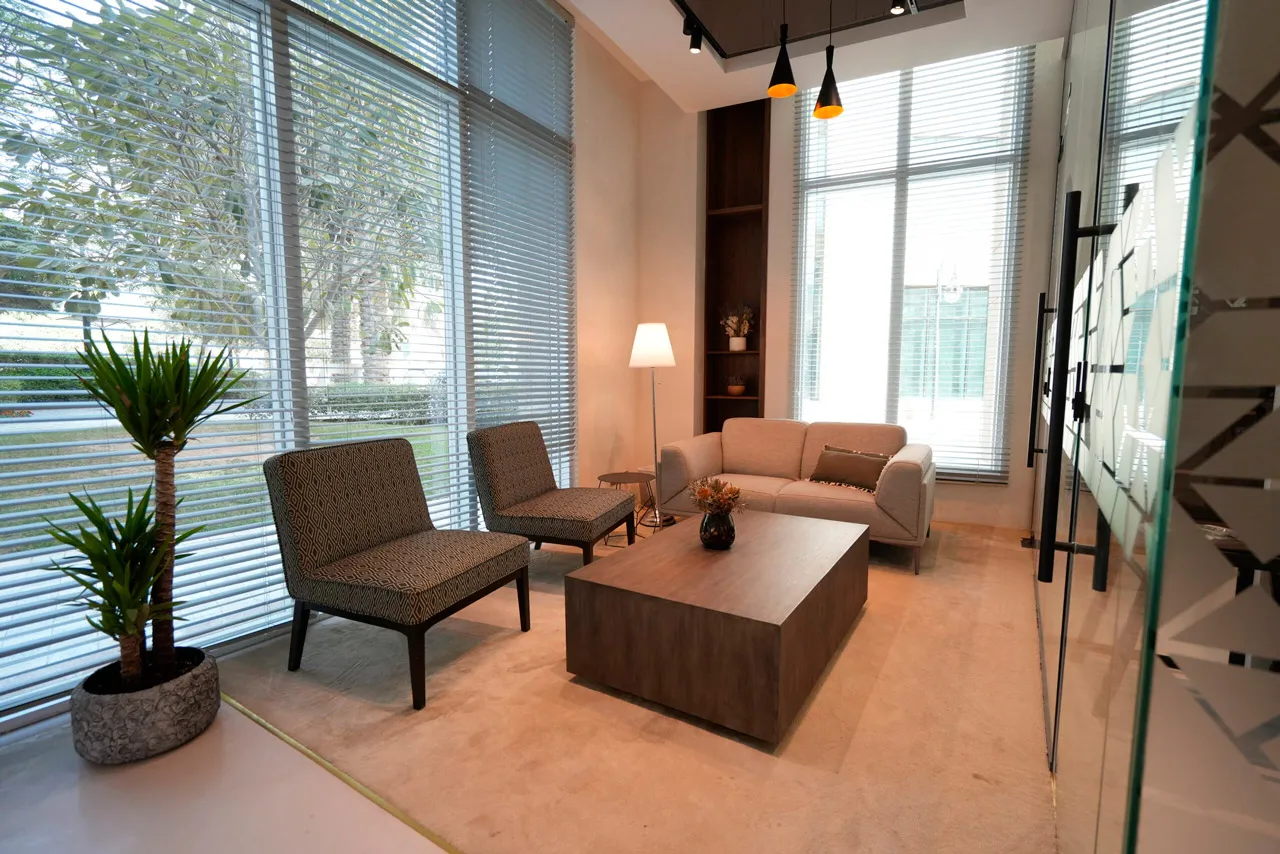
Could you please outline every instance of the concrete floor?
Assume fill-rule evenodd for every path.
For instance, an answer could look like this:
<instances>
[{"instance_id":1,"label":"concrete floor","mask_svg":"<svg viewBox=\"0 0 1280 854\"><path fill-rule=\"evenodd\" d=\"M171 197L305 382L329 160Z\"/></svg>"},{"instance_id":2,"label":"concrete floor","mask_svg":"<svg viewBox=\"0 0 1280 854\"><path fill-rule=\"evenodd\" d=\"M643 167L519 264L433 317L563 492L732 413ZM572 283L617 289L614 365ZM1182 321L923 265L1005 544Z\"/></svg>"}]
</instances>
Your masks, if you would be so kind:
<instances>
[{"instance_id":1,"label":"concrete floor","mask_svg":"<svg viewBox=\"0 0 1280 854\"><path fill-rule=\"evenodd\" d=\"M66 715L9 735L0 741L0 853L92 851L96 854L167 852L308 852L396 852L434 854L444 850L320 765L231 706L225 704L210 729L183 748L138 764L109 768L92 766L74 754Z\"/></svg>"}]
</instances>

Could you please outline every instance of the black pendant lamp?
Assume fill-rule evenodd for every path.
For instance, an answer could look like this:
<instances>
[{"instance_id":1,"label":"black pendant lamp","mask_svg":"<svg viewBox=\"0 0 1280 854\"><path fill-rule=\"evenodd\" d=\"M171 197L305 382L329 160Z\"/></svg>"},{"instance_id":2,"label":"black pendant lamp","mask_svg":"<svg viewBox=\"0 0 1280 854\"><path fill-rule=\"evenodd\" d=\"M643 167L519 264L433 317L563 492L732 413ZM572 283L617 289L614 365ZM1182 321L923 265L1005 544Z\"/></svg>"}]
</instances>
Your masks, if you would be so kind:
<instances>
[{"instance_id":1,"label":"black pendant lamp","mask_svg":"<svg viewBox=\"0 0 1280 854\"><path fill-rule=\"evenodd\" d=\"M829 119L839 116L843 110L833 70L834 47L831 42L833 30L832 6L829 1L829 43L826 49L826 70L813 113L814 118Z\"/></svg>"},{"instance_id":2,"label":"black pendant lamp","mask_svg":"<svg viewBox=\"0 0 1280 854\"><path fill-rule=\"evenodd\" d=\"M783 5L783 22L780 27L780 47L775 66L767 91L768 95L773 98L784 98L796 94L797 88L789 59L787 47L787 39L788 27L786 21L786 8L784 0Z\"/></svg>"}]
</instances>

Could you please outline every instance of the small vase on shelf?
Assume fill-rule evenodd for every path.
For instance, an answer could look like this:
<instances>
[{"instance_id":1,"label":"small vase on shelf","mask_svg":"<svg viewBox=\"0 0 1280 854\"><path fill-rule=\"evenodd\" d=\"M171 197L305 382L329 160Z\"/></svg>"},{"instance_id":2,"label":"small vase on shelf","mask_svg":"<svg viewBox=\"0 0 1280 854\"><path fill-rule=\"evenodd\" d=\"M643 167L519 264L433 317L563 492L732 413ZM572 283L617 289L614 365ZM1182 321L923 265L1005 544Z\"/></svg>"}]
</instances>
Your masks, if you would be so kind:
<instances>
[{"instance_id":1,"label":"small vase on shelf","mask_svg":"<svg viewBox=\"0 0 1280 854\"><path fill-rule=\"evenodd\" d=\"M741 352L746 350L746 336L734 336L729 338L729 352Z\"/></svg>"}]
</instances>

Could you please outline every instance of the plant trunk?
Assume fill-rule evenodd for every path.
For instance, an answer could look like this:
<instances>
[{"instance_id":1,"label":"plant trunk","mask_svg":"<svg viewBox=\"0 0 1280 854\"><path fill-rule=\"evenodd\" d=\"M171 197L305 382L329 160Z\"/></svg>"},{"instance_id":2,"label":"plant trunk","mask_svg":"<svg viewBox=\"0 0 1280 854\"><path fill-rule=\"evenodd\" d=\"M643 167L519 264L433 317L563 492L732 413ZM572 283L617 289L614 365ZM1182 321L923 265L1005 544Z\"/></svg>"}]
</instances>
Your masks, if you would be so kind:
<instances>
[{"instance_id":1,"label":"plant trunk","mask_svg":"<svg viewBox=\"0 0 1280 854\"><path fill-rule=\"evenodd\" d=\"M334 383L347 382L352 379L351 362L351 337L352 333L351 302L348 297L341 297L335 301L331 311L330 348L330 381Z\"/></svg>"},{"instance_id":2,"label":"plant trunk","mask_svg":"<svg viewBox=\"0 0 1280 854\"><path fill-rule=\"evenodd\" d=\"M153 586L151 595L152 613L161 615L166 618L153 620L151 663L161 680L172 678L176 669L176 657L174 645L174 627L171 610L159 607L172 602L174 557L174 542L176 518L175 459L178 448L167 439L158 446L155 459L155 487L157 535L163 545L164 553L160 575Z\"/></svg>"},{"instance_id":3,"label":"plant trunk","mask_svg":"<svg viewBox=\"0 0 1280 854\"><path fill-rule=\"evenodd\" d=\"M381 282L373 279L365 281L360 291L359 306L359 319L363 365L363 381L375 383L386 382L389 376L390 358L389 348L385 337L389 332L388 326L389 302L385 287Z\"/></svg>"},{"instance_id":4,"label":"plant trunk","mask_svg":"<svg viewBox=\"0 0 1280 854\"><path fill-rule=\"evenodd\" d=\"M119 637L121 679L126 686L134 686L141 680L143 668L143 649L144 643L142 635L135 634L133 635L123 635Z\"/></svg>"}]
</instances>

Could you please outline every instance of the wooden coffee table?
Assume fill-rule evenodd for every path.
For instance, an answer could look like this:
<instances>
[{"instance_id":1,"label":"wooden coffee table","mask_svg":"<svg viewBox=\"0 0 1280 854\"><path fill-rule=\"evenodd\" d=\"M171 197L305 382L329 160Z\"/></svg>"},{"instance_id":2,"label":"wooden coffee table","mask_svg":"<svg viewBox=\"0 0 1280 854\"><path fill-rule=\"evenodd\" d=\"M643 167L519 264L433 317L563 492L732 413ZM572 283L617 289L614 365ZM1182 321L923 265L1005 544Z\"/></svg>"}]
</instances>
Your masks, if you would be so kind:
<instances>
[{"instance_id":1,"label":"wooden coffee table","mask_svg":"<svg viewBox=\"0 0 1280 854\"><path fill-rule=\"evenodd\" d=\"M567 669L576 675L676 709L775 744L781 740L865 603L867 592L868 531L864 525L748 511L737 515L737 542L727 551L708 551L700 545L697 519L686 521L566 576Z\"/></svg>"}]
</instances>

